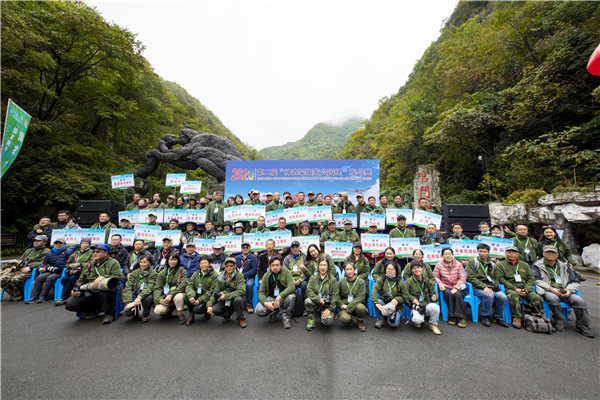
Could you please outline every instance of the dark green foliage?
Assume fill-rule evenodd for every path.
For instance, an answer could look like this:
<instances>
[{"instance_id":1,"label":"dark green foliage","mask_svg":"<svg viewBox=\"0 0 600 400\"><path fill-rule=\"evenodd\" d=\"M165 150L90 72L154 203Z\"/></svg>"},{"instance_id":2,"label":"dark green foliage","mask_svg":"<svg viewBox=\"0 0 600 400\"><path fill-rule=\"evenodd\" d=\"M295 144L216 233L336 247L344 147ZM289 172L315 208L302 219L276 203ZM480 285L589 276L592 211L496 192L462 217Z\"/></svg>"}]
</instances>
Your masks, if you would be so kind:
<instances>
[{"instance_id":1,"label":"dark green foliage","mask_svg":"<svg viewBox=\"0 0 600 400\"><path fill-rule=\"evenodd\" d=\"M268 147L259 151L261 155L270 160L287 159L299 160L306 159L327 159L334 158L339 152L355 130L359 128L362 123L360 119L349 119L339 126L324 123L320 123L316 125L301 139L295 142L289 142L284 145Z\"/></svg>"}]
</instances>

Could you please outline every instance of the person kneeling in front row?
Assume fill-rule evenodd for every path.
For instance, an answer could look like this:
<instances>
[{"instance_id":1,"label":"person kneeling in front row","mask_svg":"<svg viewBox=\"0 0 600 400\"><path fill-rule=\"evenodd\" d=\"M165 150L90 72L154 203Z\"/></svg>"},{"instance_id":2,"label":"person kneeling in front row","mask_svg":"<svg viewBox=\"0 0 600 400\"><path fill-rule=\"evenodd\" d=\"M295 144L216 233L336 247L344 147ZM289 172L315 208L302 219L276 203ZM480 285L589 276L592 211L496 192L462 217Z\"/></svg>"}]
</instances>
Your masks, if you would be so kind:
<instances>
[{"instance_id":1,"label":"person kneeling in front row","mask_svg":"<svg viewBox=\"0 0 600 400\"><path fill-rule=\"evenodd\" d=\"M576 330L586 337L595 338L591 330L589 314L585 300L576 294L580 287L580 283L574 273L572 268L567 261L562 261L558 259L559 253L557 248L550 245L543 246L543 257L533 264L532 269L538 294L545 298L551 310L553 318L556 322L554 326L557 331L562 332L566 329L566 320L562 311L561 301L573 307L576 317Z\"/></svg>"},{"instance_id":2,"label":"person kneeling in front row","mask_svg":"<svg viewBox=\"0 0 600 400\"><path fill-rule=\"evenodd\" d=\"M307 287L307 297L305 301L305 308L308 314L308 322L306 329L309 331L313 330L316 325L315 320L315 311L321 314L321 323L326 326L331 326L333 322L334 313L337 307L339 300L339 285L334 275L329 273L329 264L327 258L321 257L318 263L318 273L310 277Z\"/></svg>"},{"instance_id":3,"label":"person kneeling in front row","mask_svg":"<svg viewBox=\"0 0 600 400\"><path fill-rule=\"evenodd\" d=\"M217 315L223 317L222 323L228 322L232 314L235 312L240 327L245 328L247 325L244 315L245 299L245 280L243 274L236 270L236 262L234 258L228 257L224 263L224 271L218 276L218 283L213 296L212 295L207 304L207 311L209 315Z\"/></svg>"},{"instance_id":4,"label":"person kneeling in front row","mask_svg":"<svg viewBox=\"0 0 600 400\"><path fill-rule=\"evenodd\" d=\"M412 275L406 282L406 298L408 302L412 304L412 317L414 326L420 328L425 316L429 318L429 329L435 334L439 335L441 333L438 327L438 319L440 311L440 307L435 302L437 299L434 288L435 280L423 276L423 268L420 261L414 259L410 264Z\"/></svg>"},{"instance_id":5,"label":"person kneeling in front row","mask_svg":"<svg viewBox=\"0 0 600 400\"><path fill-rule=\"evenodd\" d=\"M395 314L401 311L405 302L406 292L406 287L399 274L399 265L390 262L385 268L384 275L378 278L372 290L371 299L375 307L377 318L375 328L379 329L385 325L384 316Z\"/></svg>"},{"instance_id":6,"label":"person kneeling in front row","mask_svg":"<svg viewBox=\"0 0 600 400\"><path fill-rule=\"evenodd\" d=\"M271 260L270 269L264 274L261 286L258 293L259 299L259 303L256 308L256 316L263 317L270 315L269 322L274 322L281 306L282 309L282 324L285 329L291 328L290 320L295 302L296 297L294 293L295 287L294 278L291 272L288 268L282 266L282 259L280 255L276 254Z\"/></svg>"},{"instance_id":7,"label":"person kneeling in front row","mask_svg":"<svg viewBox=\"0 0 600 400\"><path fill-rule=\"evenodd\" d=\"M150 268L153 264L153 259L152 255L148 254L142 256L137 260L139 268L135 269L130 275L123 292L123 303L126 304L124 311L125 317L138 317L142 314L142 322L145 323L151 320L149 316L154 302L154 297L153 293L155 286L158 274Z\"/></svg>"},{"instance_id":8,"label":"person kneeling in front row","mask_svg":"<svg viewBox=\"0 0 600 400\"><path fill-rule=\"evenodd\" d=\"M155 304L154 313L161 317L165 317L170 316L174 309L177 308L179 323L180 325L185 323L184 309L184 296L187 284L187 272L180 264L180 254L175 251L166 256L166 268L162 269L158 274L154 290L154 300Z\"/></svg>"},{"instance_id":9,"label":"person kneeling in front row","mask_svg":"<svg viewBox=\"0 0 600 400\"><path fill-rule=\"evenodd\" d=\"M339 281L340 304L339 321L349 326L353 326L353 316L357 317L356 325L359 331L365 332L366 328L364 324L364 317L367 313L367 308L363 303L365 299L366 287L366 282L357 276L355 266L351 263L345 264L345 275L343 279Z\"/></svg>"},{"instance_id":10,"label":"person kneeling in front row","mask_svg":"<svg viewBox=\"0 0 600 400\"><path fill-rule=\"evenodd\" d=\"M211 265L212 257L208 255L202 255L199 259L200 270L193 273L186 287L186 295L188 302L189 317L186 322L186 326L192 325L195 321L195 314L204 314L203 320L209 320L210 316L207 312L207 303L214 294L218 284L218 274Z\"/></svg>"}]
</instances>

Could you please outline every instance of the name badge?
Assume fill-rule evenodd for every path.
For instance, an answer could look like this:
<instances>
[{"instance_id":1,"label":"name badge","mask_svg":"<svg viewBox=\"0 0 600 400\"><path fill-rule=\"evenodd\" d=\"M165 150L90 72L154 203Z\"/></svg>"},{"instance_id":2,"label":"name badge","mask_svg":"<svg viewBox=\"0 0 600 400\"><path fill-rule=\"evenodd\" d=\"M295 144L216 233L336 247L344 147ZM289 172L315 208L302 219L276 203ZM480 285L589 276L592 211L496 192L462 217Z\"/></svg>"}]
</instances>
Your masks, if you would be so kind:
<instances>
[{"instance_id":1,"label":"name badge","mask_svg":"<svg viewBox=\"0 0 600 400\"><path fill-rule=\"evenodd\" d=\"M225 306L228 307L231 305L231 300L226 300L225 302Z\"/></svg>"},{"instance_id":2,"label":"name badge","mask_svg":"<svg viewBox=\"0 0 600 400\"><path fill-rule=\"evenodd\" d=\"M531 253L529 248L525 248L524 251L525 254L530 254Z\"/></svg>"},{"instance_id":3,"label":"name badge","mask_svg":"<svg viewBox=\"0 0 600 400\"><path fill-rule=\"evenodd\" d=\"M277 297L278 297L280 293L279 288L275 288L274 291L274 296Z\"/></svg>"},{"instance_id":4,"label":"name badge","mask_svg":"<svg viewBox=\"0 0 600 400\"><path fill-rule=\"evenodd\" d=\"M425 301L424 300L424 295L420 295L419 298L419 302Z\"/></svg>"},{"instance_id":5,"label":"name badge","mask_svg":"<svg viewBox=\"0 0 600 400\"><path fill-rule=\"evenodd\" d=\"M493 280L488 274L487 279L489 282L493 282Z\"/></svg>"},{"instance_id":6,"label":"name badge","mask_svg":"<svg viewBox=\"0 0 600 400\"><path fill-rule=\"evenodd\" d=\"M147 287L146 283L142 283L144 284L141 284L140 289L143 290Z\"/></svg>"},{"instance_id":7,"label":"name badge","mask_svg":"<svg viewBox=\"0 0 600 400\"><path fill-rule=\"evenodd\" d=\"M165 266L166 262L166 259L163 258L160 262L160 264L161 266Z\"/></svg>"},{"instance_id":8,"label":"name badge","mask_svg":"<svg viewBox=\"0 0 600 400\"><path fill-rule=\"evenodd\" d=\"M163 288L163 293L165 296L169 294L169 291L170 289L168 285L164 285Z\"/></svg>"},{"instance_id":9,"label":"name badge","mask_svg":"<svg viewBox=\"0 0 600 400\"><path fill-rule=\"evenodd\" d=\"M200 286L198 286L197 291L198 294L202 294L202 287Z\"/></svg>"},{"instance_id":10,"label":"name badge","mask_svg":"<svg viewBox=\"0 0 600 400\"><path fill-rule=\"evenodd\" d=\"M322 298L322 292L318 292L319 299L320 298Z\"/></svg>"},{"instance_id":11,"label":"name badge","mask_svg":"<svg viewBox=\"0 0 600 400\"><path fill-rule=\"evenodd\" d=\"M293 272L297 272L298 270L298 269L297 265L294 265L293 268Z\"/></svg>"},{"instance_id":12,"label":"name badge","mask_svg":"<svg viewBox=\"0 0 600 400\"><path fill-rule=\"evenodd\" d=\"M522 280L520 274L514 274L514 278L515 282L519 283L523 281Z\"/></svg>"},{"instance_id":13,"label":"name badge","mask_svg":"<svg viewBox=\"0 0 600 400\"><path fill-rule=\"evenodd\" d=\"M317 275L318 272L317 269L315 269L314 274L315 275Z\"/></svg>"},{"instance_id":14,"label":"name badge","mask_svg":"<svg viewBox=\"0 0 600 400\"><path fill-rule=\"evenodd\" d=\"M348 296L348 302L352 302L353 300L353 296L354 295L350 294Z\"/></svg>"},{"instance_id":15,"label":"name badge","mask_svg":"<svg viewBox=\"0 0 600 400\"><path fill-rule=\"evenodd\" d=\"M561 282L561 278L560 276L556 276L554 277L555 283L561 283L562 281Z\"/></svg>"}]
</instances>

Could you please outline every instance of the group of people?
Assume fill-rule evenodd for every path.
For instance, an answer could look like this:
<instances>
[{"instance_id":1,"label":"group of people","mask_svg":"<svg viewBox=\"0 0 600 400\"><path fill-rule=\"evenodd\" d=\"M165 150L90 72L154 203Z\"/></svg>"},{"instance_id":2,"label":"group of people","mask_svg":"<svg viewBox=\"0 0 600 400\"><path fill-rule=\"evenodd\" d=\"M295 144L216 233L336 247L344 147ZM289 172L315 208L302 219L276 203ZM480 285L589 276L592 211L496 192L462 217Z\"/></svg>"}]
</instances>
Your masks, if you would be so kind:
<instances>
[{"instance_id":1,"label":"group of people","mask_svg":"<svg viewBox=\"0 0 600 400\"><path fill-rule=\"evenodd\" d=\"M462 262L456 259L451 248L442 248L443 261L431 266L423 262L423 251L416 249L411 257L399 258L391 246L383 252L363 252L359 234L348 219L341 230L336 229L335 221L313 224L289 224L281 217L275 231L294 229L298 237L320 232L320 247L313 243L304 254L298 241L293 241L289 249L276 250L274 241L269 239L263 252L251 252L249 243L243 240L240 254L234 257L226 256L220 243L213 244L213 254L200 256L195 249L194 238L210 237L269 231L262 217L249 228L222 220L224 205L221 192L216 191L207 207L207 220L201 233L195 223L186 223L182 231L177 221L170 221L167 229L180 229L180 242L174 244L169 237L163 238L162 248L137 239L130 251L125 249L118 234L110 236L110 245L90 246L90 239L83 239L78 246L66 246L64 238L56 238L49 247L51 229L63 229L70 221L68 212L60 211L54 224L45 216L32 231L31 247L19 259L2 266L1 286L10 296L10 301L23 300L23 284L37 267L37 272L28 304L44 303L57 278L62 280L61 298L53 304L78 313L84 319L92 319L104 311L104 323L112 323L115 317L115 292L120 289L125 307L124 314L148 322L151 310L160 317L166 317L177 311L179 324L192 325L198 313L206 321L217 314L227 323L234 313L240 327L247 327L246 314L254 313L273 322L280 313L283 328L291 328L290 319L302 315L308 316L307 330L315 329L317 318L326 326L332 325L336 317L344 324L364 332L369 298L375 306L375 329L385 325L398 326L405 306L411 309L411 319L416 328L428 321L430 331L439 335L438 319L440 311L438 292L448 307L448 323L463 328L467 326L465 300L467 282L472 283L474 293L482 302L482 324L489 327L493 321L502 327L521 328L521 302L526 301L539 310L543 309L542 297L547 301L552 312L553 326L559 333L567 328L561 308L561 301L573 307L576 318L576 329L586 337L593 337L586 303L577 293L580 285L571 252L552 226L544 227L540 243L530 236L526 225L517 225L516 234L481 221L478 236L505 235L514 238L514 245L506 248L506 259L498 260L490 257L488 244L480 243L477 247L478 257ZM396 226L389 230L390 237L419 237L422 244L442 245L446 240L432 223L420 234L406 224L405 216L398 214ZM359 193L357 206L352 205L343 193L330 197L337 202L335 215L359 211L355 207L361 206L361 212L383 213L372 197L367 204ZM352 254L338 265L344 272L338 277L334 261L322 251L327 241L353 243ZM290 194L284 194L286 204L279 204L279 193L269 194L271 201L265 205L267 209L324 203L323 195L309 192L307 202L301 192L295 205L289 205ZM453 225L449 238L466 239L460 223ZM96 228L110 230L109 215L103 213ZM508 302L513 321L504 321L503 312ZM250 191L250 202L257 205L259 191ZM394 196L394 207L402 209L402 197ZM254 286L259 286L257 304L254 308ZM419 203L424 208L433 206L422 198ZM366 233L377 233L377 226L371 226ZM374 284L370 292L368 282L372 277Z\"/></svg>"}]
</instances>

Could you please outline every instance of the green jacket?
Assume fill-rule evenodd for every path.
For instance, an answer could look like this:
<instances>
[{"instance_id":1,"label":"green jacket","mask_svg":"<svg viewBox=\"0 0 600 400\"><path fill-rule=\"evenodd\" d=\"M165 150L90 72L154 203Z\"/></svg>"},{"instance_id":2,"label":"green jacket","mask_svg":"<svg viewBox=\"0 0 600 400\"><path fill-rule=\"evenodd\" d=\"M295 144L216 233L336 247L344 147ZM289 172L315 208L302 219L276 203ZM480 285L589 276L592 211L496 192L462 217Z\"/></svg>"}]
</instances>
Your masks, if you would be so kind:
<instances>
[{"instance_id":1,"label":"green jacket","mask_svg":"<svg viewBox=\"0 0 600 400\"><path fill-rule=\"evenodd\" d=\"M20 266L26 259L29 264L28 266L30 269L37 268L42 264L44 260L47 253L52 250L46 247L38 249L32 247L32 248L26 250L22 256L18 260L7 263L2 266L2 270L16 266Z\"/></svg>"},{"instance_id":2,"label":"green jacket","mask_svg":"<svg viewBox=\"0 0 600 400\"><path fill-rule=\"evenodd\" d=\"M505 286L506 290L513 290L517 288L524 289L530 293L533 292L533 286L535 282L535 279L530 266L525 261L518 261L516 267L521 278L521 282L517 283L514 278L515 272L515 266L506 260L501 260L496 266L494 280Z\"/></svg>"},{"instance_id":3,"label":"green jacket","mask_svg":"<svg viewBox=\"0 0 600 400\"><path fill-rule=\"evenodd\" d=\"M526 262L525 248L529 249L529 251L533 260L532 262L527 264L533 264L533 262L537 261L538 257L536 251L537 245L538 247L538 242L533 238L529 237L522 239L517 236L515 236L513 240L515 245L519 250L519 260L525 262Z\"/></svg>"},{"instance_id":4,"label":"green jacket","mask_svg":"<svg viewBox=\"0 0 600 400\"><path fill-rule=\"evenodd\" d=\"M347 310L349 313L353 313L357 305L364 303L365 299L366 289L366 284L364 280L359 277L355 276L353 280L350 282L346 276L338 282L339 290L339 295L340 299L338 305L339 308L343 305L347 305ZM350 294L354 295L353 296L353 300L351 302L347 301Z\"/></svg>"},{"instance_id":5,"label":"green jacket","mask_svg":"<svg viewBox=\"0 0 600 400\"><path fill-rule=\"evenodd\" d=\"M110 233L111 229L114 229L119 228L111 222L109 220L104 226L99 222L91 226L90 229L104 229L105 231L105 243L110 243L109 241L110 237Z\"/></svg>"},{"instance_id":6,"label":"green jacket","mask_svg":"<svg viewBox=\"0 0 600 400\"><path fill-rule=\"evenodd\" d=\"M242 273L236 270L235 269L234 276L227 282L225 282L225 271L219 275L217 279L217 283L215 289L213 293L224 293L225 297L225 301L234 299L237 297L241 297L245 299L245 279ZM207 304L207 307L212 307L217 301L213 294L210 298Z\"/></svg>"},{"instance_id":7,"label":"green jacket","mask_svg":"<svg viewBox=\"0 0 600 400\"><path fill-rule=\"evenodd\" d=\"M76 283L78 284L82 284L94 281L97 277L102 276L105 278L116 278L120 280L121 276L121 268L119 262L115 259L111 258L107 256L104 260L100 263L93 261L85 266L82 270L81 274Z\"/></svg>"},{"instance_id":8,"label":"green jacket","mask_svg":"<svg viewBox=\"0 0 600 400\"><path fill-rule=\"evenodd\" d=\"M384 276L377 279L373 288L371 295L371 299L374 304L379 304L379 299L383 299L386 293L391 293L393 297L397 300L398 304L398 308L401 308L405 301L404 299L407 297L406 286L402 280L390 279Z\"/></svg>"},{"instance_id":9,"label":"green jacket","mask_svg":"<svg viewBox=\"0 0 600 400\"><path fill-rule=\"evenodd\" d=\"M255 233L267 233L271 231L268 227L264 226L260 229L260 231L258 227L251 229L250 233L254 234Z\"/></svg>"},{"instance_id":10,"label":"green jacket","mask_svg":"<svg viewBox=\"0 0 600 400\"><path fill-rule=\"evenodd\" d=\"M142 299L153 293L156 284L158 273L151 269L145 272L138 268L131 273L123 291L123 303L126 304L133 301L133 291L141 288L142 283L146 283L146 287L137 295Z\"/></svg>"},{"instance_id":11,"label":"green jacket","mask_svg":"<svg viewBox=\"0 0 600 400\"><path fill-rule=\"evenodd\" d=\"M318 263L314 260L310 261L306 261L305 265L306 269L304 271L304 280L308 280L314 275L316 275L315 271L317 271ZM327 273L332 274L335 276L336 271L334 262L330 255L324 254L328 262L329 268Z\"/></svg>"},{"instance_id":12,"label":"green jacket","mask_svg":"<svg viewBox=\"0 0 600 400\"><path fill-rule=\"evenodd\" d=\"M193 298L197 300L201 303L208 303L209 299L214 297L214 293L216 292L218 281L218 272L214 271L210 265L205 275L200 270L193 273L186 286L186 290L185 294L186 300ZM198 293L198 287L201 286L201 294Z\"/></svg>"},{"instance_id":13,"label":"green jacket","mask_svg":"<svg viewBox=\"0 0 600 400\"><path fill-rule=\"evenodd\" d=\"M320 244L321 250L325 251L324 250L325 242L329 241L334 242L336 242L338 233L337 230L332 233L327 229L320 236Z\"/></svg>"},{"instance_id":14,"label":"green jacket","mask_svg":"<svg viewBox=\"0 0 600 400\"><path fill-rule=\"evenodd\" d=\"M422 275L434 280L435 280L435 277L431 269L431 268L428 264L421 262L422 270L423 268ZM411 267L409 262L404 268L403 280L406 282L413 276Z\"/></svg>"},{"instance_id":15,"label":"green jacket","mask_svg":"<svg viewBox=\"0 0 600 400\"><path fill-rule=\"evenodd\" d=\"M356 242L360 242L360 239L358 233L354 230L352 230L350 234L347 234L345 229L340 231L337 234L337 242L350 242L354 243Z\"/></svg>"},{"instance_id":16,"label":"green jacket","mask_svg":"<svg viewBox=\"0 0 600 400\"><path fill-rule=\"evenodd\" d=\"M212 221L216 227L222 227L224 220L224 208L227 208L227 203L223 201L216 203L215 201L211 201L207 206L206 217L206 221ZM218 204L218 211L217 209Z\"/></svg>"},{"instance_id":17,"label":"green jacket","mask_svg":"<svg viewBox=\"0 0 600 400\"><path fill-rule=\"evenodd\" d=\"M494 272L495 266L489 259L487 263L483 262L478 256L477 259L470 259L467 264L467 281L471 283L474 288L485 289L488 284L494 283L498 283L497 279ZM494 282L489 282L486 276L489 276ZM476 270L476 260L477 262L477 268Z\"/></svg>"},{"instance_id":18,"label":"green jacket","mask_svg":"<svg viewBox=\"0 0 600 400\"><path fill-rule=\"evenodd\" d=\"M75 269L79 267L83 268L87 262L91 259L92 252L93 252L91 248L88 248L85 252L81 252L81 250L75 251L69 258L66 263L66 270Z\"/></svg>"},{"instance_id":19,"label":"green jacket","mask_svg":"<svg viewBox=\"0 0 600 400\"><path fill-rule=\"evenodd\" d=\"M127 204L126 209L126 211L129 211L136 210L138 206L135 202L130 202L132 203Z\"/></svg>"},{"instance_id":20,"label":"green jacket","mask_svg":"<svg viewBox=\"0 0 600 400\"><path fill-rule=\"evenodd\" d=\"M430 278L426 287L423 287L424 283L425 276L422 275L421 280L418 284L416 278L412 277L406 281L406 299L410 304L415 299L419 300L421 294L425 297L418 303L426 305L430 303L430 297L436 294L434 288L435 282L435 278ZM422 289L423 293L420 292Z\"/></svg>"},{"instance_id":21,"label":"green jacket","mask_svg":"<svg viewBox=\"0 0 600 400\"><path fill-rule=\"evenodd\" d=\"M402 230L399 229L398 226L396 226L390 230L389 237L392 238L403 238L416 237L413 228L409 227L406 227Z\"/></svg>"},{"instance_id":22,"label":"green jacket","mask_svg":"<svg viewBox=\"0 0 600 400\"><path fill-rule=\"evenodd\" d=\"M448 238L448 240L452 239L457 240L471 240L466 235L462 234L461 233L460 237L455 234L454 232L450 232ZM476 240L475 238L474 240Z\"/></svg>"},{"instance_id":23,"label":"green jacket","mask_svg":"<svg viewBox=\"0 0 600 400\"><path fill-rule=\"evenodd\" d=\"M154 304L158 305L160 300L164 299L166 297L163 290L166 283L169 287L169 294L174 296L180 293L185 294L187 283L187 273L185 268L181 267L177 270L170 268L165 268L158 273L154 289ZM167 274L169 271L168 282L167 279Z\"/></svg>"},{"instance_id":24,"label":"green jacket","mask_svg":"<svg viewBox=\"0 0 600 400\"><path fill-rule=\"evenodd\" d=\"M292 253L291 253L284 259L283 263L283 267L287 268L291 273L294 281L297 280L301 280L304 273L301 267L306 264L306 257L301 251L295 259Z\"/></svg>"},{"instance_id":25,"label":"green jacket","mask_svg":"<svg viewBox=\"0 0 600 400\"><path fill-rule=\"evenodd\" d=\"M559 253L559 259L562 261L566 261L573 266L577 265L573 258L572 252L568 246L563 242L559 242L556 240L551 241L545 238L537 244L536 249L536 255L539 260L543 257L543 247L547 245L553 246L557 248Z\"/></svg>"},{"instance_id":26,"label":"green jacket","mask_svg":"<svg viewBox=\"0 0 600 400\"><path fill-rule=\"evenodd\" d=\"M323 310L326 308L320 304L319 290L321 292L323 297L330 295L331 297L331 302L328 308L331 312L335 311L340 301L340 297L338 281L336 280L334 275L328 273L322 281L319 274L312 276L307 285L307 296L314 304L318 310Z\"/></svg>"},{"instance_id":27,"label":"green jacket","mask_svg":"<svg viewBox=\"0 0 600 400\"><path fill-rule=\"evenodd\" d=\"M282 267L277 277L279 281L285 288L284 290L280 290L280 295L282 299L294 293L295 288L294 281L292 274L288 268ZM262 283L258 292L259 302L263 304L267 301L267 297L270 291L269 282L269 278L274 275L270 268L269 268L263 277Z\"/></svg>"},{"instance_id":28,"label":"green jacket","mask_svg":"<svg viewBox=\"0 0 600 400\"><path fill-rule=\"evenodd\" d=\"M357 213L355 206L351 203L347 202L344 208L344 204L340 201L337 206L332 206L332 214L344 214L344 210L345 208L345 213Z\"/></svg>"},{"instance_id":29,"label":"green jacket","mask_svg":"<svg viewBox=\"0 0 600 400\"><path fill-rule=\"evenodd\" d=\"M376 263L374 269L373 267L372 276L375 281L377 281L379 277L386 275L386 273L385 269L389 263L386 262L384 265L384 261L387 261L385 257ZM396 264L398 267L398 273L402 273L397 262Z\"/></svg>"},{"instance_id":30,"label":"green jacket","mask_svg":"<svg viewBox=\"0 0 600 400\"><path fill-rule=\"evenodd\" d=\"M310 207L317 207L318 205L317 201L316 200L310 201L311 200L306 200L305 202L305 206Z\"/></svg>"},{"instance_id":31,"label":"green jacket","mask_svg":"<svg viewBox=\"0 0 600 400\"><path fill-rule=\"evenodd\" d=\"M350 256L345 259L343 264L344 266L351 262L355 268L355 274L364 281L366 282L368 281L368 277L370 273L370 267L369 260L363 256L360 261L355 263L351 261Z\"/></svg>"},{"instance_id":32,"label":"green jacket","mask_svg":"<svg viewBox=\"0 0 600 400\"><path fill-rule=\"evenodd\" d=\"M307 201L303 202L305 203L295 203L292 207L292 208L305 207L307 206Z\"/></svg>"},{"instance_id":33,"label":"green jacket","mask_svg":"<svg viewBox=\"0 0 600 400\"><path fill-rule=\"evenodd\" d=\"M266 212L269 212L281 209L283 208L283 205L280 203L273 200L274 201L269 202L266 207Z\"/></svg>"},{"instance_id":34,"label":"green jacket","mask_svg":"<svg viewBox=\"0 0 600 400\"><path fill-rule=\"evenodd\" d=\"M244 202L244 205L265 205L265 202L259 200L259 202L260 203L256 204L250 199L249 199Z\"/></svg>"}]
</instances>

